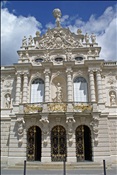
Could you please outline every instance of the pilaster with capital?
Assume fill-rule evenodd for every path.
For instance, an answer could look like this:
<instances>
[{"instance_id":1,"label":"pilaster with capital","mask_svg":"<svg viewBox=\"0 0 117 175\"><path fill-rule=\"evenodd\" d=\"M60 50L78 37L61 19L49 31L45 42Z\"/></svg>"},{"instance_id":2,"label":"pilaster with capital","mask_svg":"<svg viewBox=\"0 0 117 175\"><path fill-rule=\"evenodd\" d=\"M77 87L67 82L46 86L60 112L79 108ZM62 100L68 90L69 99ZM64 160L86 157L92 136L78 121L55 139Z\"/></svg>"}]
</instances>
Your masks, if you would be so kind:
<instances>
[{"instance_id":1,"label":"pilaster with capital","mask_svg":"<svg viewBox=\"0 0 117 175\"><path fill-rule=\"evenodd\" d=\"M18 71L18 73L16 73L17 78L16 83L16 96L15 100L16 104L19 104L20 103L20 99L21 85L21 75Z\"/></svg>"},{"instance_id":2,"label":"pilaster with capital","mask_svg":"<svg viewBox=\"0 0 117 175\"><path fill-rule=\"evenodd\" d=\"M27 103L27 99L28 85L28 72L25 72L23 78L24 78L23 87L23 103Z\"/></svg>"},{"instance_id":3,"label":"pilaster with capital","mask_svg":"<svg viewBox=\"0 0 117 175\"><path fill-rule=\"evenodd\" d=\"M50 75L50 70L49 69L45 69L44 74L45 72L45 102L49 102L50 98L50 78L49 73Z\"/></svg>"},{"instance_id":4,"label":"pilaster with capital","mask_svg":"<svg viewBox=\"0 0 117 175\"><path fill-rule=\"evenodd\" d=\"M98 103L102 103L103 101L102 87L101 73L101 71L99 69L96 73L97 87L98 101Z\"/></svg>"},{"instance_id":5,"label":"pilaster with capital","mask_svg":"<svg viewBox=\"0 0 117 175\"><path fill-rule=\"evenodd\" d=\"M68 95L67 93L68 97L68 102L73 101L73 97L72 86L72 69L68 69L66 70L67 76L67 91Z\"/></svg>"},{"instance_id":6,"label":"pilaster with capital","mask_svg":"<svg viewBox=\"0 0 117 175\"><path fill-rule=\"evenodd\" d=\"M90 92L91 98L91 102L95 102L96 101L95 90L94 78L94 74L92 70L89 70L89 74L90 88Z\"/></svg>"}]
</instances>

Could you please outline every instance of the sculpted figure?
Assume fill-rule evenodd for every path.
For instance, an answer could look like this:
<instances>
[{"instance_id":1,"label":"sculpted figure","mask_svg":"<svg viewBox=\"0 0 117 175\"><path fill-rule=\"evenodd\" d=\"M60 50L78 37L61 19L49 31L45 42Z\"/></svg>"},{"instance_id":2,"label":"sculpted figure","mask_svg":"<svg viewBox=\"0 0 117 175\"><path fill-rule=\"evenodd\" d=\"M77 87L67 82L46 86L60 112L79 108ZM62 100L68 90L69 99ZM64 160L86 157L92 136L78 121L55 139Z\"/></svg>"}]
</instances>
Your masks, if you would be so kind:
<instances>
[{"instance_id":1,"label":"sculpted figure","mask_svg":"<svg viewBox=\"0 0 117 175\"><path fill-rule=\"evenodd\" d=\"M56 98L57 102L61 102L62 100L62 86L61 88L60 83L58 83L57 86Z\"/></svg>"},{"instance_id":2,"label":"sculpted figure","mask_svg":"<svg viewBox=\"0 0 117 175\"><path fill-rule=\"evenodd\" d=\"M116 105L116 97L113 91L110 95L110 102L111 106Z\"/></svg>"},{"instance_id":3,"label":"sculpted figure","mask_svg":"<svg viewBox=\"0 0 117 175\"><path fill-rule=\"evenodd\" d=\"M92 43L96 43L96 37L92 32L91 39Z\"/></svg>"},{"instance_id":4,"label":"sculpted figure","mask_svg":"<svg viewBox=\"0 0 117 175\"><path fill-rule=\"evenodd\" d=\"M33 42L33 39L31 35L30 36L28 39L28 45L31 46L32 46Z\"/></svg>"},{"instance_id":5,"label":"sculpted figure","mask_svg":"<svg viewBox=\"0 0 117 175\"><path fill-rule=\"evenodd\" d=\"M11 99L10 94L7 94L6 97L6 108L10 108L11 106Z\"/></svg>"},{"instance_id":6,"label":"sculpted figure","mask_svg":"<svg viewBox=\"0 0 117 175\"><path fill-rule=\"evenodd\" d=\"M25 46L27 46L27 39L25 35L24 38L22 40L22 47Z\"/></svg>"},{"instance_id":7,"label":"sculpted figure","mask_svg":"<svg viewBox=\"0 0 117 175\"><path fill-rule=\"evenodd\" d=\"M25 122L23 118L19 118L18 120L17 118L18 130L18 137L19 143L22 143L22 140L24 128Z\"/></svg>"},{"instance_id":8,"label":"sculpted figure","mask_svg":"<svg viewBox=\"0 0 117 175\"><path fill-rule=\"evenodd\" d=\"M88 43L89 43L89 36L87 32L84 37L85 38L85 42Z\"/></svg>"},{"instance_id":9,"label":"sculpted figure","mask_svg":"<svg viewBox=\"0 0 117 175\"><path fill-rule=\"evenodd\" d=\"M60 9L54 9L53 12L54 17L56 18L56 23L57 27L60 27L60 23L61 13Z\"/></svg>"}]
</instances>

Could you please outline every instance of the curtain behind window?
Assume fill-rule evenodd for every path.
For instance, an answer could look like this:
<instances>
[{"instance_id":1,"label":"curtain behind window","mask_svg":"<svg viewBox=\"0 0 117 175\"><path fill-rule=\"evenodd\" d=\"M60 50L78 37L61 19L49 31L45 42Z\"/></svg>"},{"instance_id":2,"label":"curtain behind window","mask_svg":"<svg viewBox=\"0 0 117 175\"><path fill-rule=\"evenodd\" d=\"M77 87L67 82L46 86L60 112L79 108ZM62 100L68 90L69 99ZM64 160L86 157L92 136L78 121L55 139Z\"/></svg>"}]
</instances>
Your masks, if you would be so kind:
<instances>
[{"instance_id":1,"label":"curtain behind window","mask_svg":"<svg viewBox=\"0 0 117 175\"><path fill-rule=\"evenodd\" d=\"M32 82L31 87L31 103L43 102L44 100L44 81L41 79L36 79Z\"/></svg>"},{"instance_id":2,"label":"curtain behind window","mask_svg":"<svg viewBox=\"0 0 117 175\"><path fill-rule=\"evenodd\" d=\"M77 77L74 81L74 101L77 102L87 102L88 100L87 88L87 84L86 80L82 77Z\"/></svg>"}]
</instances>

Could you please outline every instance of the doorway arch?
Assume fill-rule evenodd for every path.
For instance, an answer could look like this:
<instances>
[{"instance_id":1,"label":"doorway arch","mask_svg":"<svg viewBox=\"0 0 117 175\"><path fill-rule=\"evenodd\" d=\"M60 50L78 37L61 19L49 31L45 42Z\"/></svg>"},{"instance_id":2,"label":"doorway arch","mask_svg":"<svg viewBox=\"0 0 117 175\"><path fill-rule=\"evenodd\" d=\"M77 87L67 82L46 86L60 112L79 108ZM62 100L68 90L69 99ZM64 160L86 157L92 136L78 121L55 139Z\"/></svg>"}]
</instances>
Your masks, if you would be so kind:
<instances>
[{"instance_id":1,"label":"doorway arch","mask_svg":"<svg viewBox=\"0 0 117 175\"><path fill-rule=\"evenodd\" d=\"M51 131L51 157L52 161L61 161L66 160L67 153L66 146L66 131L64 127L60 125L56 125L58 126L53 127Z\"/></svg>"},{"instance_id":2,"label":"doorway arch","mask_svg":"<svg viewBox=\"0 0 117 175\"><path fill-rule=\"evenodd\" d=\"M77 127L76 130L76 153L77 161L91 161L92 159L92 150L91 135L91 131L89 127L85 125L81 125Z\"/></svg>"},{"instance_id":3,"label":"doorway arch","mask_svg":"<svg viewBox=\"0 0 117 175\"><path fill-rule=\"evenodd\" d=\"M29 128L27 132L27 160L32 161L41 161L41 135L42 135L41 133L41 129L37 126L33 126Z\"/></svg>"}]
</instances>

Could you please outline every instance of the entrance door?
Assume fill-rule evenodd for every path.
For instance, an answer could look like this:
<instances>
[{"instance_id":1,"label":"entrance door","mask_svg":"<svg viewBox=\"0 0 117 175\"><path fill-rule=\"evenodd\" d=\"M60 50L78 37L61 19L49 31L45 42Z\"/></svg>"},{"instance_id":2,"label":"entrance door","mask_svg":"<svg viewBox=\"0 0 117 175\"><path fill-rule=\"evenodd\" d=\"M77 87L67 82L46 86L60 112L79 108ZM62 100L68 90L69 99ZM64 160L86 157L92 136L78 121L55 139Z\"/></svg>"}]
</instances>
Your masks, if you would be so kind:
<instances>
[{"instance_id":1,"label":"entrance door","mask_svg":"<svg viewBox=\"0 0 117 175\"><path fill-rule=\"evenodd\" d=\"M28 129L27 136L27 160L32 161L41 161L41 130L40 128L36 126L32 126L32 127Z\"/></svg>"},{"instance_id":2,"label":"entrance door","mask_svg":"<svg viewBox=\"0 0 117 175\"><path fill-rule=\"evenodd\" d=\"M82 126L77 127L76 132L76 153L77 161L83 161L87 160L91 161L92 159L92 153L91 138L91 133L90 128L84 125L80 125Z\"/></svg>"},{"instance_id":3,"label":"entrance door","mask_svg":"<svg viewBox=\"0 0 117 175\"><path fill-rule=\"evenodd\" d=\"M54 127L51 132L51 155L52 161L61 161L66 160L66 132L64 128L65 127L63 127L59 125L58 125Z\"/></svg>"}]
</instances>

